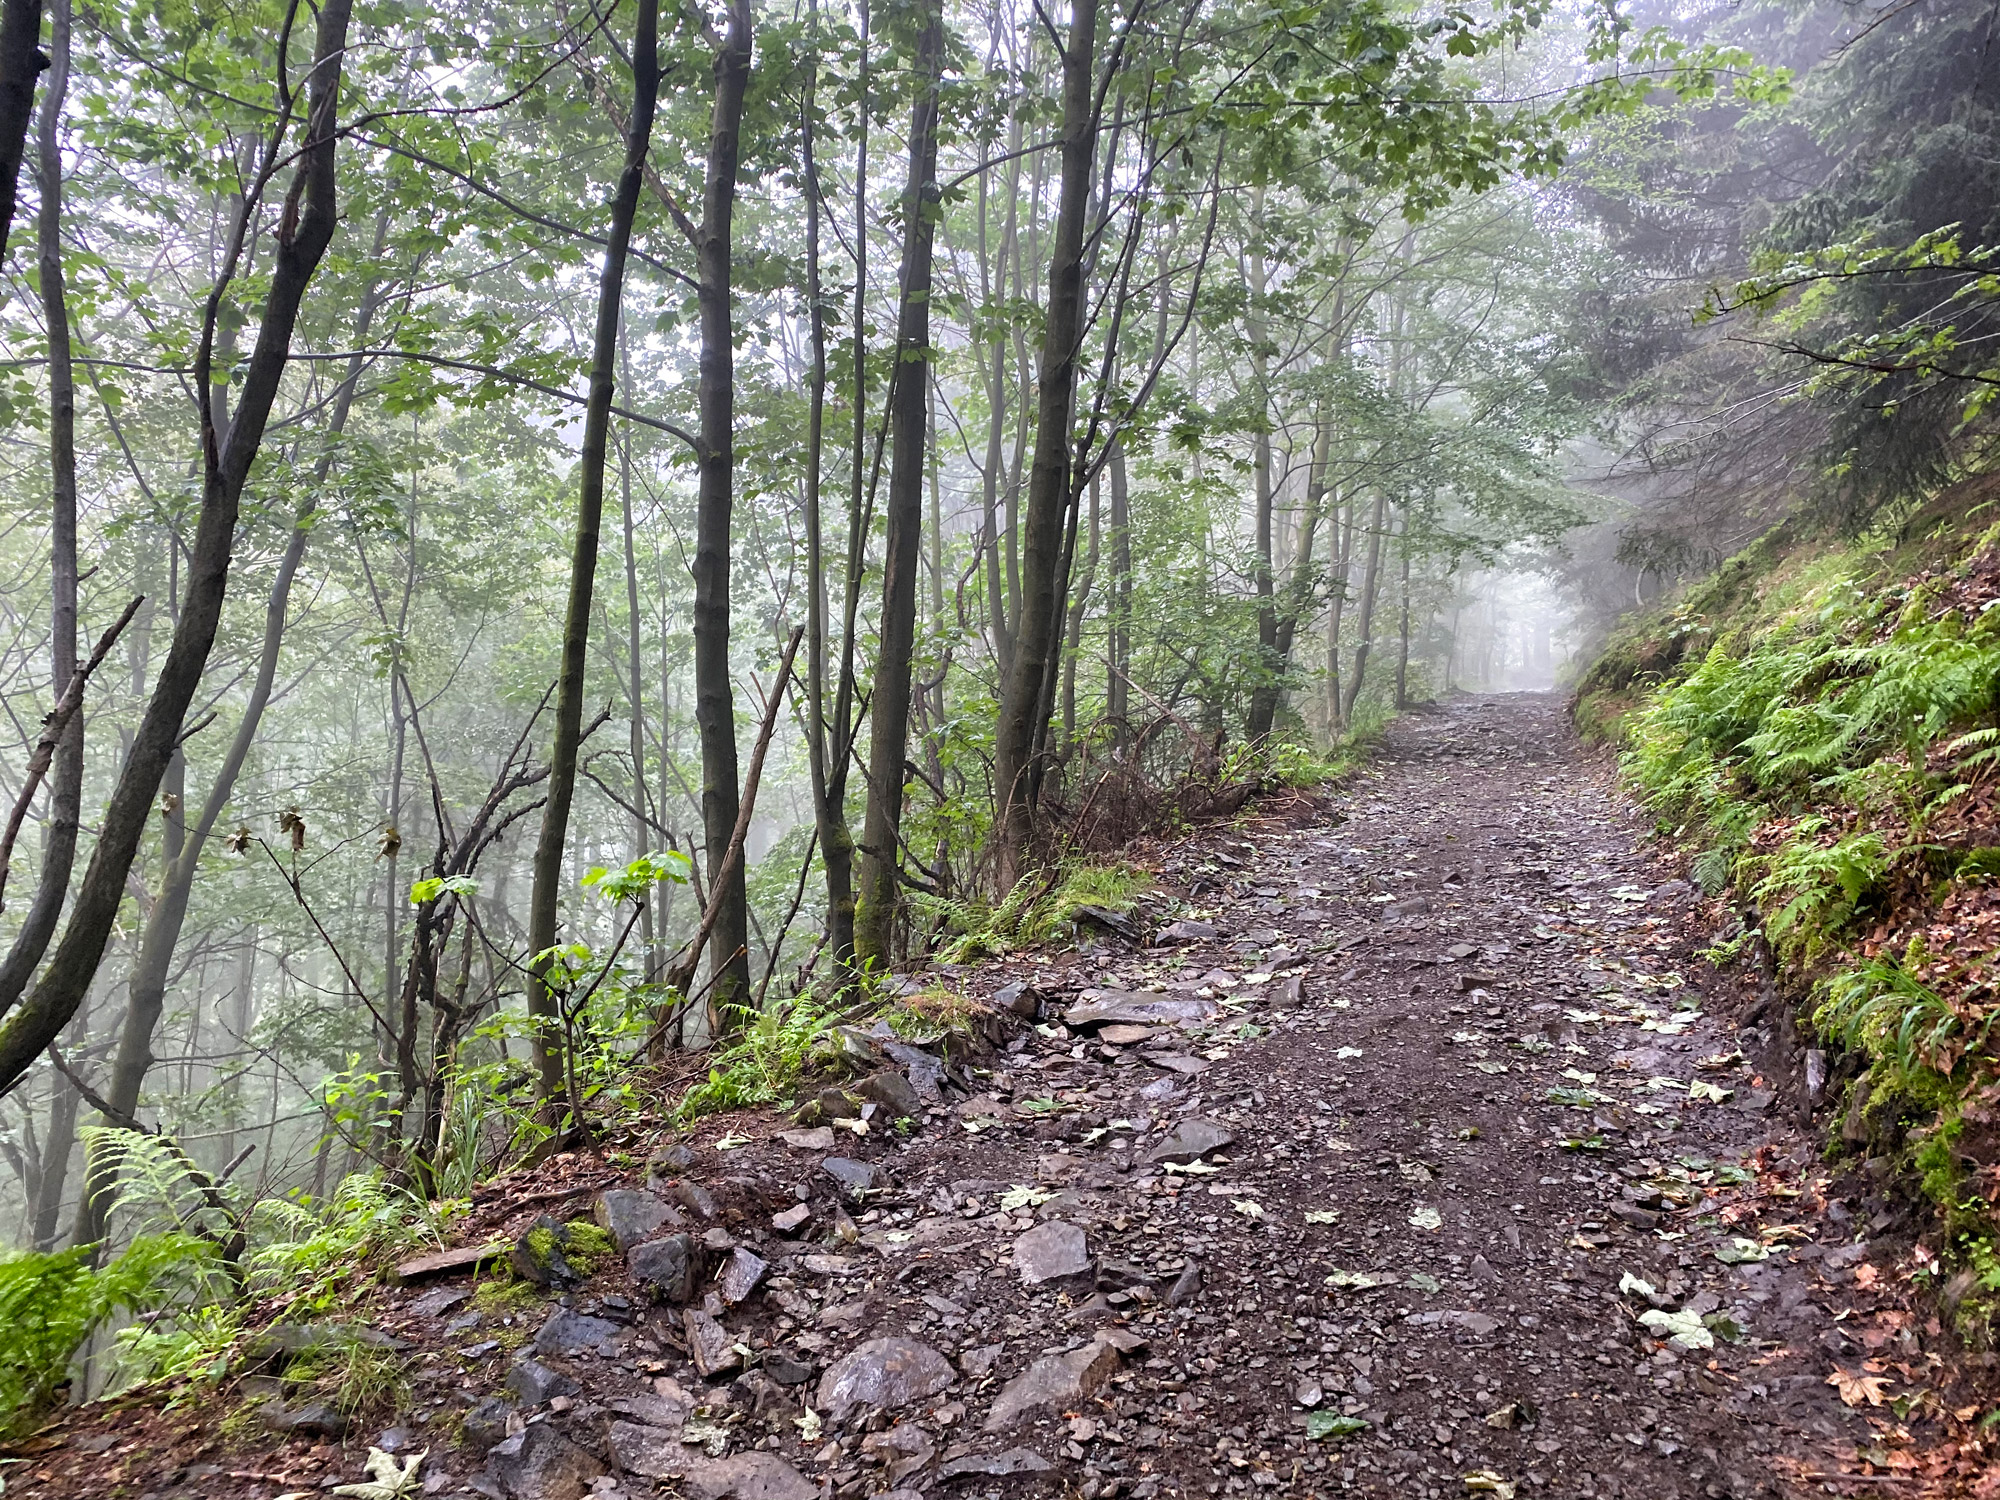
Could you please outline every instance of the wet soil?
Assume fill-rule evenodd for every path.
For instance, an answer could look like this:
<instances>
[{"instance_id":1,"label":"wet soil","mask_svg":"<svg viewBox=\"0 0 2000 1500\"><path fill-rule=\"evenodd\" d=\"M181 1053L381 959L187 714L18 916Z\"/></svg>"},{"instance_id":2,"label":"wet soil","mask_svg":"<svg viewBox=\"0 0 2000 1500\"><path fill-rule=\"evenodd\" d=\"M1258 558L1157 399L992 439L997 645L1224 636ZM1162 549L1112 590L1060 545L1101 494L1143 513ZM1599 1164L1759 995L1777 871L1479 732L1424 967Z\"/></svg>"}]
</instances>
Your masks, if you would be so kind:
<instances>
[{"instance_id":1,"label":"wet soil","mask_svg":"<svg viewBox=\"0 0 2000 1500\"><path fill-rule=\"evenodd\" d=\"M415 1397L384 1446L428 1449L423 1494L757 1497L1066 1494L1089 1500L1218 1495L1710 1497L1975 1493L1986 1463L1937 1353L1940 1329L1910 1306L1871 1232L1892 1226L1831 1172L1786 1080L1798 1059L1750 985L1699 960L1717 915L1659 859L1603 761L1581 750L1553 696L1464 698L1396 720L1373 767L1329 795L1267 798L1235 822L1148 852L1159 883L1142 921L1196 936L1140 946L1105 931L1064 952L1011 957L952 978L974 996L1028 982L1040 1023L987 1021L993 1049L899 1074L925 1093L914 1129L833 1124L812 1135L766 1111L708 1119L655 1172L653 1186L722 1274L695 1310L652 1306L615 1266L569 1294L562 1310L607 1320L595 1346L549 1335L547 1305L467 1318L436 1286L365 1294L359 1313L411 1346ZM269 1496L352 1480L378 1428L248 1450L215 1437L215 1408L171 1433L156 1413L81 1413L49 1430L6 1476L19 1495ZM579 1212L603 1183L642 1188L633 1153L576 1157L484 1196L477 1231L518 1233L538 1211ZM473 1403L504 1391L531 1338L566 1394L485 1407L482 1442L452 1442ZM841 1413L843 1372L881 1395ZM878 1169L857 1193L826 1158Z\"/></svg>"}]
</instances>

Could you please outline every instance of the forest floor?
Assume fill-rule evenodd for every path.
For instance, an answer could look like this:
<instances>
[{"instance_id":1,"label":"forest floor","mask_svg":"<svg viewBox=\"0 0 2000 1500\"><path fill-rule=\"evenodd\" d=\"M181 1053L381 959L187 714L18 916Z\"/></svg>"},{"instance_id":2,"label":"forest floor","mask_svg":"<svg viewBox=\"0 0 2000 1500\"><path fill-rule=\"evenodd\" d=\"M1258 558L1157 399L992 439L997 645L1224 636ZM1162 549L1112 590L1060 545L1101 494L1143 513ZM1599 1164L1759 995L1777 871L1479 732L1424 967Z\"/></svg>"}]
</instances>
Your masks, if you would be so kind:
<instances>
[{"instance_id":1,"label":"forest floor","mask_svg":"<svg viewBox=\"0 0 2000 1500\"><path fill-rule=\"evenodd\" d=\"M1910 1300L1910 1228L1877 1187L1841 1178L1804 1122L1782 1025L1761 1013L1756 981L1708 967L1713 912L1658 859L1607 763L1580 748L1553 695L1462 698L1396 720L1370 768L1327 796L1283 795L1151 853L1173 915L1217 928L1215 937L1004 958L957 977L980 996L1027 980L1045 1001L1041 1027L996 1022L998 1049L945 1067L879 1043L925 1098L910 1131L802 1126L768 1111L719 1115L653 1161L654 1198L621 1200L607 1219L657 1205L634 1239L680 1222L721 1268L693 1307L652 1307L617 1264L559 1303L469 1311L462 1281L370 1292L356 1305L373 1327L402 1340L417 1371L402 1426L246 1445L219 1435L224 1400L181 1414L84 1408L45 1432L7 1473L8 1495L270 1498L359 1479L369 1444L430 1450L411 1493L777 1500L904 1494L1088 1499L1222 1495L1621 1497L1980 1494L1983 1365L1948 1353L1936 1319ZM629 1156L578 1155L484 1197L472 1232L519 1234L538 1211L560 1215L606 1185L644 1193Z\"/></svg>"}]
</instances>

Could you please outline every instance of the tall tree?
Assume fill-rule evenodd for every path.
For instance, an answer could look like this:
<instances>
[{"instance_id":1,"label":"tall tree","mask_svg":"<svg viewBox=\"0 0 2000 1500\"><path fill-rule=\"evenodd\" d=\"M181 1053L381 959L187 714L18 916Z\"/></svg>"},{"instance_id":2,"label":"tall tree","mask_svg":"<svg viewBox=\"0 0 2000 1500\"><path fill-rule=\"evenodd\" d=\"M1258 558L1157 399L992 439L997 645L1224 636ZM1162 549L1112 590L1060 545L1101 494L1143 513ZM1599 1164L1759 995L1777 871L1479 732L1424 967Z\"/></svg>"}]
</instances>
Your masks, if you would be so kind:
<instances>
[{"instance_id":1,"label":"tall tree","mask_svg":"<svg viewBox=\"0 0 2000 1500\"><path fill-rule=\"evenodd\" d=\"M632 52L633 104L627 125L623 166L616 186L599 281L597 313L578 473L579 498L563 633L546 803L534 855L528 934L532 975L528 1006L536 1024L533 1045L539 1092L545 1101L563 1097L567 1081L561 1047L560 1000L549 983L554 960L546 955L556 944L565 852L577 772L593 593L601 528L611 411L616 387L624 276L646 165L659 89L658 0L639 0Z\"/></svg>"},{"instance_id":2,"label":"tall tree","mask_svg":"<svg viewBox=\"0 0 2000 1500\"><path fill-rule=\"evenodd\" d=\"M917 95L912 111L907 184L903 202L903 242L895 361L890 378L893 448L887 500L883 596L872 707L869 777L855 931L856 955L862 964L888 965L898 901L898 875L912 681L923 494L928 452L932 262L939 193L935 179L944 32L941 0L930 0L916 47Z\"/></svg>"},{"instance_id":3,"label":"tall tree","mask_svg":"<svg viewBox=\"0 0 2000 1500\"><path fill-rule=\"evenodd\" d=\"M714 104L704 178L702 217L696 235L700 347L698 376L699 440L694 571L695 710L702 755L701 803L710 880L722 880L721 901L709 946L711 1008L724 1024L750 1000L749 917L744 861L726 858L741 805L733 687L730 657L735 393L732 227L740 149L740 132L752 62L753 18L748 0L731 0L726 31L716 42Z\"/></svg>"}]
</instances>

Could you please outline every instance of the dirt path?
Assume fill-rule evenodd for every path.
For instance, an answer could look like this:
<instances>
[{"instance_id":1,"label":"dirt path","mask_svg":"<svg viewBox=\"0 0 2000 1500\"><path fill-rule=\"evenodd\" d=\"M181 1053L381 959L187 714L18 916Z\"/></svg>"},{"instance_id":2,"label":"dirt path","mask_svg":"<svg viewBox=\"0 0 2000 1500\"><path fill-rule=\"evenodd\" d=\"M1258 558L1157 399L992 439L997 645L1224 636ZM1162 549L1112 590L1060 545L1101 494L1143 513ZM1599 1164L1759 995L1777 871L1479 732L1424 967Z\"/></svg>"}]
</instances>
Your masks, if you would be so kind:
<instances>
[{"instance_id":1,"label":"dirt path","mask_svg":"<svg viewBox=\"0 0 2000 1500\"><path fill-rule=\"evenodd\" d=\"M1326 804L1198 834L1165 858L1161 892L1194 939L1140 949L1122 942L966 978L982 994L1006 977L1034 980L1045 1020L996 1053L951 1068L883 1040L874 1094L897 1105L864 1134L741 1115L716 1119L654 1164L653 1193L601 1207L663 1282L689 1245L719 1275L674 1289L696 1305L651 1308L621 1270L591 1280L554 1313L468 1315L450 1285L375 1305L373 1321L418 1346L417 1403L394 1445L433 1447L425 1492L567 1499L583 1494L853 1500L886 1492L1095 1500L1226 1494L1621 1497L1626 1500L1823 1493L1825 1472L1880 1435L1826 1378L1909 1344L1908 1331L1845 1316L1862 1248L1845 1204L1823 1201L1815 1157L1694 985L1687 888L1655 869L1603 767L1580 753L1553 697L1471 699L1396 722L1376 767ZM344 1448L297 1445L255 1467L318 1484L355 1476L358 1432ZM275 1494L223 1483L232 1461L213 1457L159 1476L154 1495ZM463 1447L425 1435L424 1422L463 1425ZM882 1125L908 1109L924 1122L905 1136Z\"/></svg>"}]
</instances>

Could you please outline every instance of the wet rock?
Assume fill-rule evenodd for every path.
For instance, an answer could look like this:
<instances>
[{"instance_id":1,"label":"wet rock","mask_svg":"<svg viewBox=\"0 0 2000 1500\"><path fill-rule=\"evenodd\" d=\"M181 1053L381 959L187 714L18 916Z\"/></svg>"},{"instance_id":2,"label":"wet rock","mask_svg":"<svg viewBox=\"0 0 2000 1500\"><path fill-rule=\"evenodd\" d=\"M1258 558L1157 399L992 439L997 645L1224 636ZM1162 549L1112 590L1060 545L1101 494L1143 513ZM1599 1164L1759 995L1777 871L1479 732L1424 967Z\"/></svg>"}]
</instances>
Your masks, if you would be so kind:
<instances>
[{"instance_id":1,"label":"wet rock","mask_svg":"<svg viewBox=\"0 0 2000 1500\"><path fill-rule=\"evenodd\" d=\"M914 1423L900 1422L884 1432L874 1433L863 1439L861 1449L864 1458L884 1466L888 1482L895 1485L926 1468L936 1456L936 1446L929 1433Z\"/></svg>"},{"instance_id":2,"label":"wet rock","mask_svg":"<svg viewBox=\"0 0 2000 1500\"><path fill-rule=\"evenodd\" d=\"M691 1236L680 1233L634 1246L627 1257L628 1272L634 1281L662 1301L677 1304L691 1300L695 1294L700 1259Z\"/></svg>"},{"instance_id":3,"label":"wet rock","mask_svg":"<svg viewBox=\"0 0 2000 1500\"><path fill-rule=\"evenodd\" d=\"M509 1372L506 1382L506 1389L524 1406L538 1406L559 1395L573 1395L579 1391L578 1383L570 1376L532 1359L524 1359L515 1364Z\"/></svg>"},{"instance_id":4,"label":"wet rock","mask_svg":"<svg viewBox=\"0 0 2000 1500\"><path fill-rule=\"evenodd\" d=\"M692 1170L696 1161L695 1151L684 1142L673 1142L662 1147L649 1158L647 1168L649 1176L656 1176L663 1179L678 1177Z\"/></svg>"},{"instance_id":5,"label":"wet rock","mask_svg":"<svg viewBox=\"0 0 2000 1500\"><path fill-rule=\"evenodd\" d=\"M565 1288L579 1285L583 1278L582 1272L570 1262L566 1253L569 1239L568 1227L544 1213L511 1246L508 1253L509 1264L520 1278L537 1286L547 1288Z\"/></svg>"},{"instance_id":6,"label":"wet rock","mask_svg":"<svg viewBox=\"0 0 2000 1500\"><path fill-rule=\"evenodd\" d=\"M1100 1338L1067 1353L1039 1358L1002 1388L985 1423L986 1431L1002 1431L1033 1412L1048 1409L1063 1410L1085 1401L1116 1372L1120 1362L1119 1350Z\"/></svg>"},{"instance_id":7,"label":"wet rock","mask_svg":"<svg viewBox=\"0 0 2000 1500\"><path fill-rule=\"evenodd\" d=\"M402 1350L408 1347L404 1342L364 1324L331 1322L311 1323L280 1322L271 1325L254 1336L245 1346L244 1355L247 1364L282 1367L298 1356L355 1345L388 1351Z\"/></svg>"},{"instance_id":8,"label":"wet rock","mask_svg":"<svg viewBox=\"0 0 2000 1500\"><path fill-rule=\"evenodd\" d=\"M734 1336L712 1316L701 1309L687 1308L683 1315L684 1327L691 1357L699 1374L709 1380L741 1368L744 1359Z\"/></svg>"},{"instance_id":9,"label":"wet rock","mask_svg":"<svg viewBox=\"0 0 2000 1500\"><path fill-rule=\"evenodd\" d=\"M989 1454L970 1454L949 1460L938 1468L939 1478L947 1480L966 1477L996 1477L1048 1471L1054 1466L1039 1454L1024 1447L1016 1447Z\"/></svg>"},{"instance_id":10,"label":"wet rock","mask_svg":"<svg viewBox=\"0 0 2000 1500\"><path fill-rule=\"evenodd\" d=\"M431 1318L439 1317L470 1298L470 1290L462 1288L441 1288L424 1293L409 1303L408 1311L416 1316Z\"/></svg>"},{"instance_id":11,"label":"wet rock","mask_svg":"<svg viewBox=\"0 0 2000 1500\"><path fill-rule=\"evenodd\" d=\"M1034 986L1024 981L1014 981L995 991L990 1000L996 1009L1032 1021L1039 1017L1044 997Z\"/></svg>"},{"instance_id":12,"label":"wet rock","mask_svg":"<svg viewBox=\"0 0 2000 1500\"><path fill-rule=\"evenodd\" d=\"M1186 1263L1164 1298L1169 1307L1181 1307L1191 1302L1202 1293L1203 1275L1199 1264L1190 1258Z\"/></svg>"},{"instance_id":13,"label":"wet rock","mask_svg":"<svg viewBox=\"0 0 2000 1500\"><path fill-rule=\"evenodd\" d=\"M323 1401L309 1401L295 1406L279 1401L270 1401L263 1404L259 1412L260 1419L267 1428L282 1434L339 1438L345 1436L351 1425L348 1418L330 1403Z\"/></svg>"},{"instance_id":14,"label":"wet rock","mask_svg":"<svg viewBox=\"0 0 2000 1500\"><path fill-rule=\"evenodd\" d=\"M770 1351L765 1354L763 1361L763 1370L776 1384L787 1387L802 1385L812 1380L817 1371L812 1363L793 1359L782 1351Z\"/></svg>"},{"instance_id":15,"label":"wet rock","mask_svg":"<svg viewBox=\"0 0 2000 1500\"><path fill-rule=\"evenodd\" d=\"M711 1193L699 1183L683 1177L672 1183L668 1191L674 1201L700 1220L714 1220L721 1214L720 1206Z\"/></svg>"},{"instance_id":16,"label":"wet rock","mask_svg":"<svg viewBox=\"0 0 2000 1500\"><path fill-rule=\"evenodd\" d=\"M479 1401L465 1414L461 1426L461 1434L468 1444L482 1451L504 1441L508 1434L509 1419L517 1413L514 1404L496 1396Z\"/></svg>"},{"instance_id":17,"label":"wet rock","mask_svg":"<svg viewBox=\"0 0 2000 1500\"><path fill-rule=\"evenodd\" d=\"M638 1190L614 1189L600 1193L593 1207L594 1220L610 1235L620 1253L627 1253L635 1246L656 1237L663 1227L680 1227L685 1223L681 1215L655 1194Z\"/></svg>"},{"instance_id":18,"label":"wet rock","mask_svg":"<svg viewBox=\"0 0 2000 1500\"><path fill-rule=\"evenodd\" d=\"M771 1224L774 1229L783 1234L790 1235L809 1223L811 1216L811 1210L809 1204L801 1203L772 1216Z\"/></svg>"},{"instance_id":19,"label":"wet rock","mask_svg":"<svg viewBox=\"0 0 2000 1500\"><path fill-rule=\"evenodd\" d=\"M1170 1134L1146 1153L1146 1160L1155 1163L1189 1164L1235 1144L1235 1133L1219 1121L1197 1116L1182 1119Z\"/></svg>"},{"instance_id":20,"label":"wet rock","mask_svg":"<svg viewBox=\"0 0 2000 1500\"><path fill-rule=\"evenodd\" d=\"M537 1353L550 1356L571 1357L588 1351L610 1359L619 1352L619 1339L626 1331L621 1325L606 1319L585 1315L566 1309L559 1309L550 1315L538 1332L533 1346Z\"/></svg>"},{"instance_id":21,"label":"wet rock","mask_svg":"<svg viewBox=\"0 0 2000 1500\"><path fill-rule=\"evenodd\" d=\"M878 1165L853 1159L834 1156L825 1159L821 1164L821 1169L849 1192L858 1193L887 1187L886 1175Z\"/></svg>"},{"instance_id":22,"label":"wet rock","mask_svg":"<svg viewBox=\"0 0 2000 1500\"><path fill-rule=\"evenodd\" d=\"M1020 1235L1013 1243L1013 1263L1023 1282L1031 1285L1086 1276L1092 1267L1085 1234L1081 1227L1059 1220L1049 1220Z\"/></svg>"},{"instance_id":23,"label":"wet rock","mask_svg":"<svg viewBox=\"0 0 2000 1500\"><path fill-rule=\"evenodd\" d=\"M768 1263L747 1249L738 1246L718 1272L715 1279L716 1290L726 1304L733 1306L746 1300L756 1289L768 1271Z\"/></svg>"},{"instance_id":24,"label":"wet rock","mask_svg":"<svg viewBox=\"0 0 2000 1500\"><path fill-rule=\"evenodd\" d=\"M1219 939L1223 935L1219 929L1210 923L1183 918L1160 930L1154 937L1154 945L1161 946Z\"/></svg>"},{"instance_id":25,"label":"wet rock","mask_svg":"<svg viewBox=\"0 0 2000 1500\"><path fill-rule=\"evenodd\" d=\"M903 1068L911 1086L922 1101L935 1102L941 1100L946 1071L943 1060L920 1047L900 1041L884 1041L883 1053Z\"/></svg>"},{"instance_id":26,"label":"wet rock","mask_svg":"<svg viewBox=\"0 0 2000 1500\"><path fill-rule=\"evenodd\" d=\"M927 1343L899 1335L868 1340L826 1370L820 1380L816 1405L827 1410L835 1424L857 1409L894 1410L942 1391L956 1379L956 1373L944 1355Z\"/></svg>"},{"instance_id":27,"label":"wet rock","mask_svg":"<svg viewBox=\"0 0 2000 1500\"><path fill-rule=\"evenodd\" d=\"M1102 929L1136 945L1143 942L1143 933L1138 923L1129 915L1095 904L1079 904L1070 909L1070 919L1079 929L1087 925Z\"/></svg>"},{"instance_id":28,"label":"wet rock","mask_svg":"<svg viewBox=\"0 0 2000 1500\"><path fill-rule=\"evenodd\" d=\"M1161 1034L1161 1027L1142 1025L1112 1024L1101 1028L1097 1034L1098 1041L1114 1046L1129 1046L1149 1040Z\"/></svg>"},{"instance_id":29,"label":"wet rock","mask_svg":"<svg viewBox=\"0 0 2000 1500\"><path fill-rule=\"evenodd\" d=\"M1204 1022L1220 1012L1222 1007L1214 1001L1193 996L1140 994L1106 991L1088 995L1063 1013L1064 1022L1073 1028L1082 1029L1108 1024L1180 1025Z\"/></svg>"},{"instance_id":30,"label":"wet rock","mask_svg":"<svg viewBox=\"0 0 2000 1500\"><path fill-rule=\"evenodd\" d=\"M820 1487L803 1477L792 1465L773 1453L749 1452L718 1460L703 1459L691 1465L683 1480L683 1487L692 1500L818 1500Z\"/></svg>"},{"instance_id":31,"label":"wet rock","mask_svg":"<svg viewBox=\"0 0 2000 1500\"><path fill-rule=\"evenodd\" d=\"M922 1113L923 1103L916 1090L902 1072L892 1069L883 1069L862 1080L855 1088L856 1093L881 1105L895 1118L915 1117Z\"/></svg>"},{"instance_id":32,"label":"wet rock","mask_svg":"<svg viewBox=\"0 0 2000 1500\"><path fill-rule=\"evenodd\" d=\"M1305 1004L1302 975L1291 975L1272 984L1266 991L1266 1004L1273 1010L1297 1010Z\"/></svg>"},{"instance_id":33,"label":"wet rock","mask_svg":"<svg viewBox=\"0 0 2000 1500\"><path fill-rule=\"evenodd\" d=\"M581 1500L589 1493L593 1479L607 1472L604 1463L546 1423L535 1423L492 1448L487 1455L486 1471L509 1500Z\"/></svg>"},{"instance_id":34,"label":"wet rock","mask_svg":"<svg viewBox=\"0 0 2000 1500\"><path fill-rule=\"evenodd\" d=\"M962 1349L958 1356L958 1364L963 1373L969 1377L976 1379L988 1373L998 1361L1004 1350L1004 1345L998 1343Z\"/></svg>"},{"instance_id":35,"label":"wet rock","mask_svg":"<svg viewBox=\"0 0 2000 1500\"><path fill-rule=\"evenodd\" d=\"M797 1123L807 1126L824 1126L829 1120L859 1119L863 1100L839 1087L828 1087L800 1106L793 1117Z\"/></svg>"}]
</instances>

